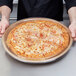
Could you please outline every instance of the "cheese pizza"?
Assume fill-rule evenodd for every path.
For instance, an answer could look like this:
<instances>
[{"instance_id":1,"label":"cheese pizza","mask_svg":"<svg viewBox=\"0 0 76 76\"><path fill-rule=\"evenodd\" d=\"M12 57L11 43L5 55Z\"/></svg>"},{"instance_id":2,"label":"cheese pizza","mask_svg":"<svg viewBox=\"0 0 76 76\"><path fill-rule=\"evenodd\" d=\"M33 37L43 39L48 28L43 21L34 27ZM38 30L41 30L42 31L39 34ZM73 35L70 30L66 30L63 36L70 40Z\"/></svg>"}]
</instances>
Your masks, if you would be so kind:
<instances>
[{"instance_id":1,"label":"cheese pizza","mask_svg":"<svg viewBox=\"0 0 76 76\"><path fill-rule=\"evenodd\" d=\"M53 57L61 53L62 52L68 47L69 43L69 34L66 28L64 27L60 24L52 21L42 20L29 20L31 21L27 21L19 24L9 32L6 42L7 46L10 48L13 53L20 57L28 59L39 59L43 58L44 59Z\"/></svg>"}]
</instances>

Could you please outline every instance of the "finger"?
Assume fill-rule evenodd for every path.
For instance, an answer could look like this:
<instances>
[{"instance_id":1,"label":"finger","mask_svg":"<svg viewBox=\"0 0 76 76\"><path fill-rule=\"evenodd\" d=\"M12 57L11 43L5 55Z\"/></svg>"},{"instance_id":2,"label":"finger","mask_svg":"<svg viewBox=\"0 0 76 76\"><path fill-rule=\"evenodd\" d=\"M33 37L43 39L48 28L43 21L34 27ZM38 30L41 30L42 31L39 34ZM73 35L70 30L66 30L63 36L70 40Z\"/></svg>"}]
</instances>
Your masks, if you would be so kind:
<instances>
[{"instance_id":1,"label":"finger","mask_svg":"<svg viewBox=\"0 0 76 76\"><path fill-rule=\"evenodd\" d=\"M5 31L5 27L2 27L1 33L4 33Z\"/></svg>"},{"instance_id":2,"label":"finger","mask_svg":"<svg viewBox=\"0 0 76 76\"><path fill-rule=\"evenodd\" d=\"M71 36L74 37L75 37L75 34L73 28L69 27L69 28L71 32Z\"/></svg>"},{"instance_id":3,"label":"finger","mask_svg":"<svg viewBox=\"0 0 76 76\"><path fill-rule=\"evenodd\" d=\"M0 35L0 39L2 36L3 35Z\"/></svg>"},{"instance_id":4,"label":"finger","mask_svg":"<svg viewBox=\"0 0 76 76\"><path fill-rule=\"evenodd\" d=\"M0 28L1 30L1 25Z\"/></svg>"},{"instance_id":5,"label":"finger","mask_svg":"<svg viewBox=\"0 0 76 76\"><path fill-rule=\"evenodd\" d=\"M76 36L74 31L73 30L71 31L72 37L75 37Z\"/></svg>"},{"instance_id":6,"label":"finger","mask_svg":"<svg viewBox=\"0 0 76 76\"><path fill-rule=\"evenodd\" d=\"M0 26L0 32L1 30L1 24Z\"/></svg>"},{"instance_id":7,"label":"finger","mask_svg":"<svg viewBox=\"0 0 76 76\"><path fill-rule=\"evenodd\" d=\"M74 38L74 41L76 41L76 38Z\"/></svg>"},{"instance_id":8,"label":"finger","mask_svg":"<svg viewBox=\"0 0 76 76\"><path fill-rule=\"evenodd\" d=\"M1 36L3 34L1 33L0 33Z\"/></svg>"}]
</instances>

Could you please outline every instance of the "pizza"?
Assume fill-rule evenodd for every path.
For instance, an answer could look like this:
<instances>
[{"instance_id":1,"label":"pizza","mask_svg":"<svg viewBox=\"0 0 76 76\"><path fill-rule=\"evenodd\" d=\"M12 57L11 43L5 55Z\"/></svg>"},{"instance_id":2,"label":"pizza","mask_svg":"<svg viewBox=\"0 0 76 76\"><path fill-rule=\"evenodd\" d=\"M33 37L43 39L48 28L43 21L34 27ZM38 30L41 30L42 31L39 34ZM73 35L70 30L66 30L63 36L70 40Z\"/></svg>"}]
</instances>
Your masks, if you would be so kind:
<instances>
[{"instance_id":1,"label":"pizza","mask_svg":"<svg viewBox=\"0 0 76 76\"><path fill-rule=\"evenodd\" d=\"M43 20L32 20L28 21L20 23L9 32L6 42L7 45L15 55L16 55L23 58L28 59L34 60L34 59L38 60L36 59L44 59L51 58L61 53L62 52L68 47L70 38L69 35L69 34L66 28L59 23L53 21Z\"/></svg>"}]
</instances>

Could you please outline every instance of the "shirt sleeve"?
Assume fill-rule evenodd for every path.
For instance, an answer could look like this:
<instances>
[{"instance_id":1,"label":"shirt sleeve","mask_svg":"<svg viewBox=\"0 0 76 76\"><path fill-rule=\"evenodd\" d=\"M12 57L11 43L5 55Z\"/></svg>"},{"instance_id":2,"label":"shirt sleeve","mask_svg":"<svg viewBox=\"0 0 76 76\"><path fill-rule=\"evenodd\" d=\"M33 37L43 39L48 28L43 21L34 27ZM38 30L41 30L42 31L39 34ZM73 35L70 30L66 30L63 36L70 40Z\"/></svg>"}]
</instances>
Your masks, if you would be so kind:
<instances>
[{"instance_id":1,"label":"shirt sleeve","mask_svg":"<svg viewBox=\"0 0 76 76\"><path fill-rule=\"evenodd\" d=\"M0 6L6 5L7 6L11 9L12 12L13 8L13 0L0 0Z\"/></svg>"},{"instance_id":2,"label":"shirt sleeve","mask_svg":"<svg viewBox=\"0 0 76 76\"><path fill-rule=\"evenodd\" d=\"M71 7L75 7L76 5L76 0L65 0L67 12Z\"/></svg>"}]
</instances>

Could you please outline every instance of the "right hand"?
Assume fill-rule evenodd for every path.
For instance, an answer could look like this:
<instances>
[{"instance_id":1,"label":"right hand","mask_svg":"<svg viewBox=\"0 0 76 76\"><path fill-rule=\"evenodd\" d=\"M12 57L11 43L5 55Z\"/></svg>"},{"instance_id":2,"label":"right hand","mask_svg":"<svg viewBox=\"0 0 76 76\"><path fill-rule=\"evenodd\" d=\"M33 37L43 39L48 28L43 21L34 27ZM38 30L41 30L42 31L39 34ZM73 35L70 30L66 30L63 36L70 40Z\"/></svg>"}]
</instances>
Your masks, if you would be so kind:
<instances>
[{"instance_id":1,"label":"right hand","mask_svg":"<svg viewBox=\"0 0 76 76\"><path fill-rule=\"evenodd\" d=\"M1 19L0 24L0 36L1 38L4 33L6 29L9 25L9 20L6 19L6 18L2 18L4 19Z\"/></svg>"}]
</instances>

